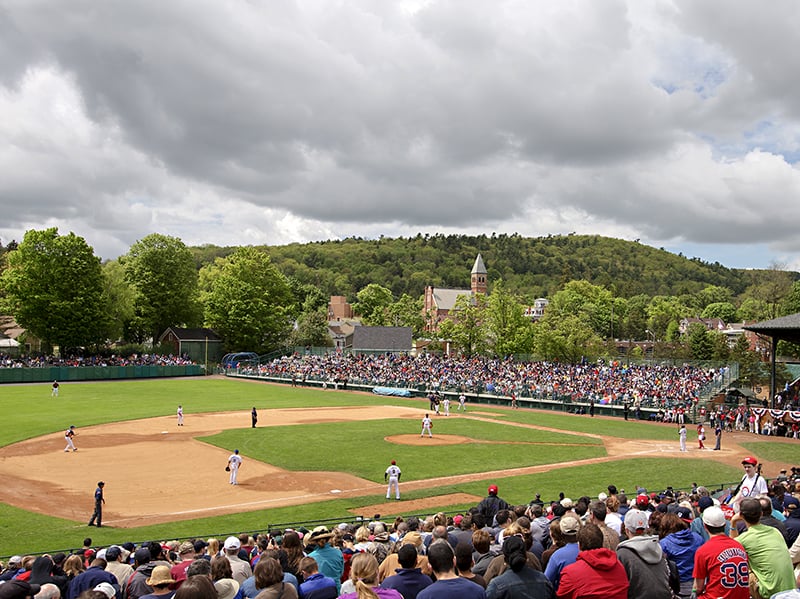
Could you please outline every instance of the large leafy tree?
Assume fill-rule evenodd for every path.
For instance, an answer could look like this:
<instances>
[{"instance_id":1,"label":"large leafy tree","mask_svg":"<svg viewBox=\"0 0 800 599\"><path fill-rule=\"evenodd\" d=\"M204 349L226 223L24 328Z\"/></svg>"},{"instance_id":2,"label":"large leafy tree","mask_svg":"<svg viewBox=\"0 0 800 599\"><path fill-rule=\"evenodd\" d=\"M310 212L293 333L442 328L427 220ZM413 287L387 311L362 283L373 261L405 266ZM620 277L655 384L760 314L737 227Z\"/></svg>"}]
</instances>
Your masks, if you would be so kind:
<instances>
[{"instance_id":1,"label":"large leafy tree","mask_svg":"<svg viewBox=\"0 0 800 599\"><path fill-rule=\"evenodd\" d=\"M502 356L514 354L527 354L532 353L534 347L533 330L533 322L525 314L525 308L517 296L509 291L501 279L494 286L491 294L488 299L486 314L487 327L495 354Z\"/></svg>"},{"instance_id":2,"label":"large leafy tree","mask_svg":"<svg viewBox=\"0 0 800 599\"><path fill-rule=\"evenodd\" d=\"M545 359L567 363L578 363L582 358L593 359L603 354L604 349L602 340L593 329L586 314L569 314L563 317L556 317L545 315L535 326L535 345L537 353Z\"/></svg>"},{"instance_id":3,"label":"large leafy tree","mask_svg":"<svg viewBox=\"0 0 800 599\"><path fill-rule=\"evenodd\" d=\"M486 296L479 294L474 296L461 295L456 299L454 307L439 325L438 332L440 339L451 342L456 351L468 356L484 354L487 348L487 330L485 321L486 315Z\"/></svg>"},{"instance_id":4,"label":"large leafy tree","mask_svg":"<svg viewBox=\"0 0 800 599\"><path fill-rule=\"evenodd\" d=\"M385 326L387 323L387 310L393 302L393 296L391 290L374 283L370 283L357 293L357 300L353 305L353 311L362 317L362 322L367 325L374 326Z\"/></svg>"},{"instance_id":5,"label":"large leafy tree","mask_svg":"<svg viewBox=\"0 0 800 599\"><path fill-rule=\"evenodd\" d=\"M104 294L105 303L108 307L110 324L109 329L109 339L116 340L128 337L126 333L134 315L133 299L134 295L131 287L125 278L124 268L119 260L111 260L103 263L102 268L105 281Z\"/></svg>"},{"instance_id":6,"label":"large leafy tree","mask_svg":"<svg viewBox=\"0 0 800 599\"><path fill-rule=\"evenodd\" d=\"M407 326L412 328L412 335L417 338L423 334L425 323L425 318L423 312L424 303L422 297L415 300L407 294L403 294L397 301L388 306L386 310L387 320L387 326Z\"/></svg>"},{"instance_id":7,"label":"large leafy tree","mask_svg":"<svg viewBox=\"0 0 800 599\"><path fill-rule=\"evenodd\" d=\"M573 315L581 315L586 323L590 325L595 333L603 338L611 335L612 325L612 308L614 301L611 291L602 286L594 285L584 280L574 280L567 283L563 289L555 293L548 306L547 312L562 316Z\"/></svg>"},{"instance_id":8,"label":"large leafy tree","mask_svg":"<svg viewBox=\"0 0 800 599\"><path fill-rule=\"evenodd\" d=\"M151 234L136 242L121 260L125 270L126 279L133 289L134 316L130 333L138 342L150 337L155 341L168 326L196 326L200 321L200 307L198 301L198 275L192 254L180 239L160 234Z\"/></svg>"},{"instance_id":9,"label":"large leafy tree","mask_svg":"<svg viewBox=\"0 0 800 599\"><path fill-rule=\"evenodd\" d=\"M292 323L297 313L294 295L286 278L274 266L266 253L253 247L242 247L226 258L217 259L213 265L205 267L201 273L201 284L204 303L204 315L206 324L222 335L229 350L252 351L263 353L276 349L286 342L292 327ZM313 319L308 328L313 331Z\"/></svg>"},{"instance_id":10,"label":"large leafy tree","mask_svg":"<svg viewBox=\"0 0 800 599\"><path fill-rule=\"evenodd\" d=\"M104 295L105 283L99 259L83 238L73 234L59 235L57 227L40 231L29 230L16 250L8 253L8 266L1 279L5 295L5 306L14 316L18 323L51 347L57 345L62 349L99 345L106 340L109 325L107 304Z\"/></svg>"}]
</instances>

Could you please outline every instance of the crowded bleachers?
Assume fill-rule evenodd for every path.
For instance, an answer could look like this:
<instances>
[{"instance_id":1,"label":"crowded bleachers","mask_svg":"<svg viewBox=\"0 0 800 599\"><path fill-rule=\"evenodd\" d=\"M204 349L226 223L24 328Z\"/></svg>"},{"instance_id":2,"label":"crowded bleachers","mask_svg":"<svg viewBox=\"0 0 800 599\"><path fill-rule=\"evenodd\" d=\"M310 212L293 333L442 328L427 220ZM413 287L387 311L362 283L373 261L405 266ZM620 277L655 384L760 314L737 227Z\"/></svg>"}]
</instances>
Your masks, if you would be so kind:
<instances>
[{"instance_id":1,"label":"crowded bleachers","mask_svg":"<svg viewBox=\"0 0 800 599\"><path fill-rule=\"evenodd\" d=\"M155 354L134 354L127 356L118 355L102 356L98 355L61 357L52 355L42 356L14 356L0 353L0 368L38 368L61 367L100 367L123 366L169 366L194 364L195 362L186 356Z\"/></svg>"},{"instance_id":2,"label":"crowded bleachers","mask_svg":"<svg viewBox=\"0 0 800 599\"><path fill-rule=\"evenodd\" d=\"M599 404L618 405L626 404L660 408L691 407L703 394L726 383L727 368L703 368L692 365L597 363L565 364L550 362L521 362L516 360L481 357L444 357L428 354L413 356L402 354L363 355L334 353L322 355L298 354L284 356L263 364L244 364L240 366L241 373L267 377L290 378L294 380L336 382L470 393L494 393L508 396L541 398L568 396L574 401L592 401Z\"/></svg>"},{"instance_id":3,"label":"crowded bleachers","mask_svg":"<svg viewBox=\"0 0 800 599\"><path fill-rule=\"evenodd\" d=\"M0 597L65 597L69 599L141 599L156 596L271 599L281 588L285 597L337 597L356 598L377 597L437 597L425 588L443 592L442 581L459 579L480 588L475 597L579 597L588 596L635 597L750 597L760 599L797 588L800 571L800 470L793 468L770 481L767 494L755 498L730 489L711 490L703 486L682 490L670 487L657 491L637 487L628 493L612 484L572 499L563 495L545 503L537 494L528 504L508 505L494 484L480 503L461 513L399 516L382 519L378 513L371 520L283 525L256 533L236 533L210 538L187 538L141 542L128 540L122 530L116 544L98 548L87 537L83 547L39 555L11 556L0 574ZM727 578L740 593L727 595L712 594L720 574L705 570L708 554L721 563L738 560L734 578ZM599 577L584 569L600 558L616 570ZM639 564L635 555L646 545L656 561ZM591 594L594 585L606 585L614 579L614 588L604 595ZM765 562L759 551L770 544L770 559ZM211 594L200 593L207 583ZM508 591L516 584L520 593ZM196 576L207 580L190 582Z\"/></svg>"}]
</instances>

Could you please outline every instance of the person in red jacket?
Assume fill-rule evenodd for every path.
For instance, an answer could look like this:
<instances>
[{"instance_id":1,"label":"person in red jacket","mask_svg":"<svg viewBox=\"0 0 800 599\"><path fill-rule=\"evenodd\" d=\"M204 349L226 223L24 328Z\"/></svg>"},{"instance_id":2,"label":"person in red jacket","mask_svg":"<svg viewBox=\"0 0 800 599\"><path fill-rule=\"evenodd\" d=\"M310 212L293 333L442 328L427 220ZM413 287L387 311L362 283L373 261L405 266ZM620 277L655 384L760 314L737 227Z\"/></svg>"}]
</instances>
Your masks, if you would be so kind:
<instances>
[{"instance_id":1,"label":"person in red jacket","mask_svg":"<svg viewBox=\"0 0 800 599\"><path fill-rule=\"evenodd\" d=\"M603 532L594 524L589 523L581 528L577 536L580 551L575 562L565 567L561 573L560 582L557 592L557 598L576 599L627 599L629 583L625 569L619 561L615 552L603 547Z\"/></svg>"}]
</instances>

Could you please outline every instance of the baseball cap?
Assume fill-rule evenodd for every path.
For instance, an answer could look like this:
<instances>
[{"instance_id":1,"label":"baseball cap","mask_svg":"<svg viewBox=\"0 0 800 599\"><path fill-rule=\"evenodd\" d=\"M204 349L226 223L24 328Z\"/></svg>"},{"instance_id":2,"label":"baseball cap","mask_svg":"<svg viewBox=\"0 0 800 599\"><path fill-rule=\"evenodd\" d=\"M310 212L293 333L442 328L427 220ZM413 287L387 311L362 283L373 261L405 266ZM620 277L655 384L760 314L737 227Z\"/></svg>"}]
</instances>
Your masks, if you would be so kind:
<instances>
[{"instance_id":1,"label":"baseball cap","mask_svg":"<svg viewBox=\"0 0 800 599\"><path fill-rule=\"evenodd\" d=\"M630 509L625 513L624 521L625 529L632 532L642 529L648 529L648 518L646 513L637 509Z\"/></svg>"},{"instance_id":2,"label":"baseball cap","mask_svg":"<svg viewBox=\"0 0 800 599\"><path fill-rule=\"evenodd\" d=\"M636 504L639 506L645 507L649 506L650 502L650 499L648 495L644 494L639 494L636 498Z\"/></svg>"},{"instance_id":3,"label":"baseball cap","mask_svg":"<svg viewBox=\"0 0 800 599\"><path fill-rule=\"evenodd\" d=\"M392 460L391 463L391 465L396 465L396 460Z\"/></svg>"},{"instance_id":4,"label":"baseball cap","mask_svg":"<svg viewBox=\"0 0 800 599\"><path fill-rule=\"evenodd\" d=\"M194 542L193 546L196 553L199 552L203 551L208 545L208 543L201 539L199 539Z\"/></svg>"},{"instance_id":5,"label":"baseball cap","mask_svg":"<svg viewBox=\"0 0 800 599\"><path fill-rule=\"evenodd\" d=\"M725 516L721 508L713 505L703 511L702 520L707 526L714 527L721 527L725 526L726 520Z\"/></svg>"},{"instance_id":6,"label":"baseball cap","mask_svg":"<svg viewBox=\"0 0 800 599\"><path fill-rule=\"evenodd\" d=\"M0 585L0 599L24 599L29 596L35 596L40 590L40 585L36 584L31 584L27 582L16 579L12 579Z\"/></svg>"},{"instance_id":7,"label":"baseball cap","mask_svg":"<svg viewBox=\"0 0 800 599\"><path fill-rule=\"evenodd\" d=\"M116 591L110 583L106 582L101 582L94 587L93 590L101 592L105 594L108 599L114 599L116 596Z\"/></svg>"},{"instance_id":8,"label":"baseball cap","mask_svg":"<svg viewBox=\"0 0 800 599\"><path fill-rule=\"evenodd\" d=\"M560 519L559 524L562 533L566 535L570 535L577 534L580 528L580 524L578 520L571 516L565 516Z\"/></svg>"},{"instance_id":9,"label":"baseball cap","mask_svg":"<svg viewBox=\"0 0 800 599\"><path fill-rule=\"evenodd\" d=\"M461 523L463 519L463 516L459 514L460 515L456 515L453 519L454 524L458 527Z\"/></svg>"},{"instance_id":10,"label":"baseball cap","mask_svg":"<svg viewBox=\"0 0 800 599\"><path fill-rule=\"evenodd\" d=\"M224 544L224 549L229 550L237 550L241 548L241 544L238 538L233 536L226 537Z\"/></svg>"},{"instance_id":11,"label":"baseball cap","mask_svg":"<svg viewBox=\"0 0 800 599\"><path fill-rule=\"evenodd\" d=\"M714 505L714 502L712 498L708 496L701 496L698 501L698 507L701 512L705 511L708 508Z\"/></svg>"},{"instance_id":12,"label":"baseball cap","mask_svg":"<svg viewBox=\"0 0 800 599\"><path fill-rule=\"evenodd\" d=\"M150 562L151 558L150 550L146 547L141 547L135 551L134 555L134 559L136 563L140 565Z\"/></svg>"},{"instance_id":13,"label":"baseball cap","mask_svg":"<svg viewBox=\"0 0 800 599\"><path fill-rule=\"evenodd\" d=\"M122 550L119 546L113 545L106 549L106 561L115 561L122 555Z\"/></svg>"},{"instance_id":14,"label":"baseball cap","mask_svg":"<svg viewBox=\"0 0 800 599\"><path fill-rule=\"evenodd\" d=\"M569 510L569 509L573 508L574 504L571 498L566 497L560 501L560 505Z\"/></svg>"},{"instance_id":15,"label":"baseball cap","mask_svg":"<svg viewBox=\"0 0 800 599\"><path fill-rule=\"evenodd\" d=\"M740 462L744 465L745 464L753 465L754 467L758 463L756 458L752 456L747 456Z\"/></svg>"},{"instance_id":16,"label":"baseball cap","mask_svg":"<svg viewBox=\"0 0 800 599\"><path fill-rule=\"evenodd\" d=\"M783 504L785 510L796 509L800 506L800 500L792 495L784 495L784 500Z\"/></svg>"},{"instance_id":17,"label":"baseball cap","mask_svg":"<svg viewBox=\"0 0 800 599\"><path fill-rule=\"evenodd\" d=\"M498 492L498 487L495 485L490 485L488 488L488 494L492 495L496 495Z\"/></svg>"},{"instance_id":18,"label":"baseball cap","mask_svg":"<svg viewBox=\"0 0 800 599\"><path fill-rule=\"evenodd\" d=\"M194 544L190 541L185 541L180 544L178 550L178 554L181 555L195 552Z\"/></svg>"},{"instance_id":19,"label":"baseball cap","mask_svg":"<svg viewBox=\"0 0 800 599\"><path fill-rule=\"evenodd\" d=\"M675 513L678 517L687 522L691 522L693 518L692 511L688 508L684 506L679 505L675 511Z\"/></svg>"},{"instance_id":20,"label":"baseball cap","mask_svg":"<svg viewBox=\"0 0 800 599\"><path fill-rule=\"evenodd\" d=\"M601 501L605 501L608 497L608 495L604 492L600 492L598 495L598 500Z\"/></svg>"}]
</instances>

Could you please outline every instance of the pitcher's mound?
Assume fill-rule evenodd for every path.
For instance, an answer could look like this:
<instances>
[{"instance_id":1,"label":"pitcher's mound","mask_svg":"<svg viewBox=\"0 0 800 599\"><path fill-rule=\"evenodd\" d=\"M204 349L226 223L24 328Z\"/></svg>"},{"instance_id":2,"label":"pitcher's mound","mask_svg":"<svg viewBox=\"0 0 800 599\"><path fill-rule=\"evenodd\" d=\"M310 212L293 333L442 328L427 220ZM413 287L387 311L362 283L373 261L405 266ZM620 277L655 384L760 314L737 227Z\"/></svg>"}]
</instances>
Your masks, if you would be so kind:
<instances>
[{"instance_id":1,"label":"pitcher's mound","mask_svg":"<svg viewBox=\"0 0 800 599\"><path fill-rule=\"evenodd\" d=\"M449 445L473 442L473 439L467 437L456 435L436 435L435 432L433 437L414 435L415 434L395 435L386 437L385 440L392 443L418 446L431 445Z\"/></svg>"}]
</instances>

